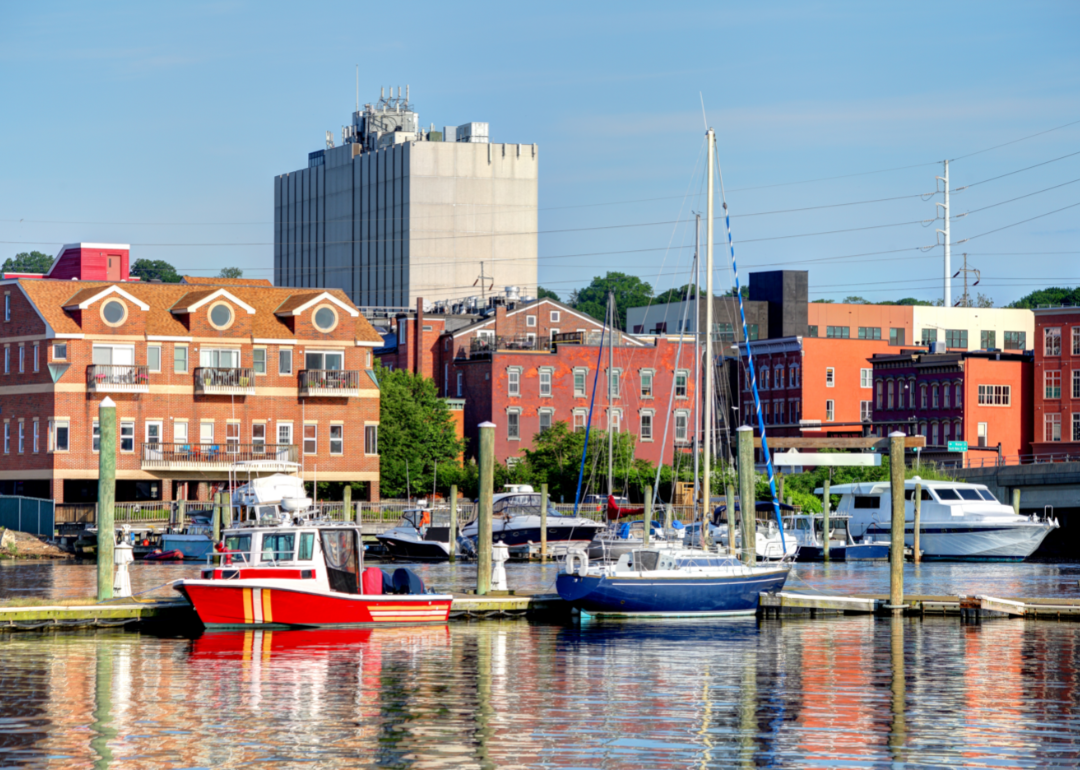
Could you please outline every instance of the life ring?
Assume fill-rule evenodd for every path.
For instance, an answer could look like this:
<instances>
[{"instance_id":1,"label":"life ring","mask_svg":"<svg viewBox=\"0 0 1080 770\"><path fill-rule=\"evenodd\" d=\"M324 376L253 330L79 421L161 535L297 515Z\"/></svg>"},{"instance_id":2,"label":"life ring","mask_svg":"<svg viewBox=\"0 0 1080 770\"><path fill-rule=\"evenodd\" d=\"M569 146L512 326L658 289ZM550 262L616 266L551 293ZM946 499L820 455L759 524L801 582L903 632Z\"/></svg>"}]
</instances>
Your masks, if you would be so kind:
<instances>
[{"instance_id":1,"label":"life ring","mask_svg":"<svg viewBox=\"0 0 1080 770\"><path fill-rule=\"evenodd\" d=\"M564 568L565 573L572 575L576 574L580 577L585 577L587 573L589 560L586 551L572 550L567 552Z\"/></svg>"}]
</instances>

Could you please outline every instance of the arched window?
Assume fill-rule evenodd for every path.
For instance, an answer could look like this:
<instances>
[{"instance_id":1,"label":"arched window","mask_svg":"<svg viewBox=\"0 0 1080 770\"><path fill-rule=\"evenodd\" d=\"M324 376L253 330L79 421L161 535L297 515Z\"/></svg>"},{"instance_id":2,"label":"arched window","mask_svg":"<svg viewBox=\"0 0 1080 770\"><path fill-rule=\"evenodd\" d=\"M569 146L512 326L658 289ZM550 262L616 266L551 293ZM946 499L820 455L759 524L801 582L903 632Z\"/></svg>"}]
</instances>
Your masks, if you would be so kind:
<instances>
[{"instance_id":1,"label":"arched window","mask_svg":"<svg viewBox=\"0 0 1080 770\"><path fill-rule=\"evenodd\" d=\"M954 434L955 440L963 440L962 424L961 420L956 420L954 424Z\"/></svg>"},{"instance_id":2,"label":"arched window","mask_svg":"<svg viewBox=\"0 0 1080 770\"><path fill-rule=\"evenodd\" d=\"M916 382L914 376L908 379L908 408L912 409L916 409Z\"/></svg>"},{"instance_id":3,"label":"arched window","mask_svg":"<svg viewBox=\"0 0 1080 770\"><path fill-rule=\"evenodd\" d=\"M943 434L943 443L947 444L950 440L951 434L951 423L947 421L942 424Z\"/></svg>"},{"instance_id":4,"label":"arched window","mask_svg":"<svg viewBox=\"0 0 1080 770\"><path fill-rule=\"evenodd\" d=\"M887 389L886 404L886 409L894 409L894 381L890 379L887 382L886 391Z\"/></svg>"},{"instance_id":5,"label":"arched window","mask_svg":"<svg viewBox=\"0 0 1080 770\"><path fill-rule=\"evenodd\" d=\"M956 408L962 408L962 386L960 382L956 382L955 385L955 397L954 402Z\"/></svg>"},{"instance_id":6,"label":"arched window","mask_svg":"<svg viewBox=\"0 0 1080 770\"><path fill-rule=\"evenodd\" d=\"M942 406L945 410L950 408L950 386L947 384L942 387Z\"/></svg>"},{"instance_id":7,"label":"arched window","mask_svg":"<svg viewBox=\"0 0 1080 770\"><path fill-rule=\"evenodd\" d=\"M876 383L876 395L875 408L879 409L883 408L883 382L879 379Z\"/></svg>"},{"instance_id":8,"label":"arched window","mask_svg":"<svg viewBox=\"0 0 1080 770\"><path fill-rule=\"evenodd\" d=\"M928 408L927 395L927 387L926 383L921 383L919 387L920 399L920 408L924 409Z\"/></svg>"},{"instance_id":9,"label":"arched window","mask_svg":"<svg viewBox=\"0 0 1080 770\"><path fill-rule=\"evenodd\" d=\"M782 363L775 367L774 379L775 377L775 389L784 389L784 372L785 368Z\"/></svg>"},{"instance_id":10,"label":"arched window","mask_svg":"<svg viewBox=\"0 0 1080 770\"><path fill-rule=\"evenodd\" d=\"M937 383L933 383L931 386L931 398L932 408L936 409L939 408L939 387Z\"/></svg>"},{"instance_id":11,"label":"arched window","mask_svg":"<svg viewBox=\"0 0 1080 770\"><path fill-rule=\"evenodd\" d=\"M931 425L931 433L930 444L936 447L939 443L938 439L939 437L939 423L935 420Z\"/></svg>"},{"instance_id":12,"label":"arched window","mask_svg":"<svg viewBox=\"0 0 1080 770\"><path fill-rule=\"evenodd\" d=\"M920 435L921 435L925 438L928 434L928 428L926 422L921 422L919 428Z\"/></svg>"},{"instance_id":13,"label":"arched window","mask_svg":"<svg viewBox=\"0 0 1080 770\"><path fill-rule=\"evenodd\" d=\"M768 390L770 386L769 384L770 378L770 369L766 366L762 368L760 386L762 390Z\"/></svg>"}]
</instances>

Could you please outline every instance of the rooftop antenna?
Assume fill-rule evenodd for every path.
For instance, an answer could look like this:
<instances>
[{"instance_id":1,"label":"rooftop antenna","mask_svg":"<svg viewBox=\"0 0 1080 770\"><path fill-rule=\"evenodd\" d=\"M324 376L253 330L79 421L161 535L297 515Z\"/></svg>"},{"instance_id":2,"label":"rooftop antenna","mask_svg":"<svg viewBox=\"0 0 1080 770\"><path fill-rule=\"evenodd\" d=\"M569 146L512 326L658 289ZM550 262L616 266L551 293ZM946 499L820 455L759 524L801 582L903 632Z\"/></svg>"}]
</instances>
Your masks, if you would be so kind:
<instances>
[{"instance_id":1,"label":"rooftop antenna","mask_svg":"<svg viewBox=\"0 0 1080 770\"><path fill-rule=\"evenodd\" d=\"M380 100L384 100L385 98L385 87L380 86Z\"/></svg>"},{"instance_id":2,"label":"rooftop antenna","mask_svg":"<svg viewBox=\"0 0 1080 770\"><path fill-rule=\"evenodd\" d=\"M410 87L407 83L406 88L406 104L407 106L410 98Z\"/></svg>"},{"instance_id":3,"label":"rooftop antenna","mask_svg":"<svg viewBox=\"0 0 1080 770\"><path fill-rule=\"evenodd\" d=\"M356 66L356 112L359 113L359 84L358 67L358 63Z\"/></svg>"}]
</instances>

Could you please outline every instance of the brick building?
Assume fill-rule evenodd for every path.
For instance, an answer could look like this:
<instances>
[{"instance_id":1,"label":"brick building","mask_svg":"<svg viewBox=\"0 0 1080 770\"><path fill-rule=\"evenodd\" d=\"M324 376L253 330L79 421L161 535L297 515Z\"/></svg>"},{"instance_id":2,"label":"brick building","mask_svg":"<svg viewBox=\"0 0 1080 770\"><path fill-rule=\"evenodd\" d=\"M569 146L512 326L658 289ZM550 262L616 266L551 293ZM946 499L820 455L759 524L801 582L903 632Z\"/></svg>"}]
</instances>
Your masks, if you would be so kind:
<instances>
[{"instance_id":1,"label":"brick building","mask_svg":"<svg viewBox=\"0 0 1080 770\"><path fill-rule=\"evenodd\" d=\"M962 351L935 354L909 349L897 353L877 354L868 360L872 368L874 434L883 436L894 430L923 435L928 442L922 457L938 461L954 462L962 458L957 453L948 453L946 447L950 441L966 441L970 447L996 449L999 445L1002 458L1029 454L1032 439L1033 357L1031 353L1013 353ZM965 459L969 462L995 462L997 454L971 449Z\"/></svg>"},{"instance_id":2,"label":"brick building","mask_svg":"<svg viewBox=\"0 0 1080 770\"><path fill-rule=\"evenodd\" d=\"M1036 325L1036 339L1034 369L1034 439L1031 450L1035 455L1080 454L1080 308L1042 308L1034 310Z\"/></svg>"},{"instance_id":3,"label":"brick building","mask_svg":"<svg viewBox=\"0 0 1080 770\"><path fill-rule=\"evenodd\" d=\"M207 493L206 483L224 481L232 461L253 459L300 463L306 480L367 482L371 496L377 500L379 393L370 373L372 351L382 339L340 290L274 288L262 280L187 279L181 284L126 282L126 261L118 281L29 279L0 280L4 300L0 322L0 419L2 423L0 490L67 501L91 501L96 498L98 470L96 419L100 402L108 395L118 406L117 500L196 498Z\"/></svg>"}]
</instances>

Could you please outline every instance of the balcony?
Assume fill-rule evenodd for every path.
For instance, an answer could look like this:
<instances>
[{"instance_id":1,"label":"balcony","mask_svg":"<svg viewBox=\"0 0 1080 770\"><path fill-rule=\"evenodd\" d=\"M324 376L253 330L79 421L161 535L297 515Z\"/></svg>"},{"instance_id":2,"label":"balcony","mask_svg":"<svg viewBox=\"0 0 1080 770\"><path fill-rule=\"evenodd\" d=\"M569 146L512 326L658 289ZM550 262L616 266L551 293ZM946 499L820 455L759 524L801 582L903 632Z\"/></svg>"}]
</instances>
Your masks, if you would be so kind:
<instances>
[{"instance_id":1,"label":"balcony","mask_svg":"<svg viewBox=\"0 0 1080 770\"><path fill-rule=\"evenodd\" d=\"M308 369L299 371L300 379L300 395L306 397L359 397L359 378L360 372L356 370L315 370Z\"/></svg>"},{"instance_id":2,"label":"balcony","mask_svg":"<svg viewBox=\"0 0 1080 770\"><path fill-rule=\"evenodd\" d=\"M149 375L147 366L124 365L92 365L87 368L87 391L101 393L149 393Z\"/></svg>"},{"instance_id":3,"label":"balcony","mask_svg":"<svg viewBox=\"0 0 1080 770\"><path fill-rule=\"evenodd\" d=\"M245 444L228 442L211 444L142 443L141 448L141 469L145 471L216 471L227 472L234 463L241 462L260 461L261 470L271 471L292 472L300 458L297 445Z\"/></svg>"},{"instance_id":4,"label":"balcony","mask_svg":"<svg viewBox=\"0 0 1080 770\"><path fill-rule=\"evenodd\" d=\"M542 338L535 336L479 336L471 339L470 344L469 357L474 359L489 357L496 351L517 352L521 351L536 352L550 352L550 341L547 337Z\"/></svg>"},{"instance_id":5,"label":"balcony","mask_svg":"<svg viewBox=\"0 0 1080 770\"><path fill-rule=\"evenodd\" d=\"M255 395L255 380L253 368L225 368L203 367L194 369L194 393L204 395Z\"/></svg>"}]
</instances>

